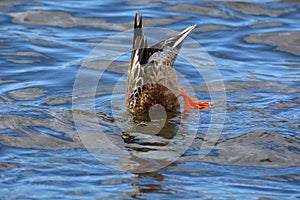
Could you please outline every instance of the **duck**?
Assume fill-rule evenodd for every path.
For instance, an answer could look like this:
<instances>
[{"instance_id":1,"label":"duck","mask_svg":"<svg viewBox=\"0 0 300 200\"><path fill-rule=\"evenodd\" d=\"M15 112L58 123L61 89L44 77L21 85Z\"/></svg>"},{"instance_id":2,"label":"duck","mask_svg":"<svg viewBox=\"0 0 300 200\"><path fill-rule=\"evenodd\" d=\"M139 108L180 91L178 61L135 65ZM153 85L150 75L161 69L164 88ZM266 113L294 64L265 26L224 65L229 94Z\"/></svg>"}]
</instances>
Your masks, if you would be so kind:
<instances>
[{"instance_id":1,"label":"duck","mask_svg":"<svg viewBox=\"0 0 300 200\"><path fill-rule=\"evenodd\" d=\"M127 108L131 113L136 114L148 113L152 106L157 104L163 107L168 112L180 112L180 97L183 97L184 107L184 111L189 112L196 109L206 109L212 107L212 102L200 102L196 99L191 97L183 87L179 86L179 82L174 65L177 56L185 39L197 25L190 26L185 29L176 36L163 40L149 47L148 46L147 38L145 37L143 32L142 15L141 11L137 9L134 21L134 27L131 57L130 65L128 69L128 73L126 95L126 102Z\"/></svg>"}]
</instances>

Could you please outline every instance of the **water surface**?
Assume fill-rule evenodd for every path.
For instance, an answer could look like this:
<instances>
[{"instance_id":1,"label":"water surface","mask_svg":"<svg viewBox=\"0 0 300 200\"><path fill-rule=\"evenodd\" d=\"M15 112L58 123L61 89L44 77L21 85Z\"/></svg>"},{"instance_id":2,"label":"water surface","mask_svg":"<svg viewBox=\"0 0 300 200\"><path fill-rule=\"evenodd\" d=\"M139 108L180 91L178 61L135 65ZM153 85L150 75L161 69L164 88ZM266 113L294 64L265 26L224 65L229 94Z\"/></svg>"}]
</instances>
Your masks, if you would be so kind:
<instances>
[{"instance_id":1,"label":"water surface","mask_svg":"<svg viewBox=\"0 0 300 200\"><path fill-rule=\"evenodd\" d=\"M293 199L300 198L300 121L300 56L300 5L298 1L202 1L198 3L190 1L132 1L92 2L67 0L63 2L26 0L22 1L6 0L0 2L0 61L1 67L0 86L0 157L0 191L3 199L35 198L94 199L98 198L151 199L189 198L202 199ZM137 9L143 9L144 26L162 28L179 31L190 25L198 24L190 36L204 48L216 65L222 79L204 81L184 59L178 59L174 66L194 89L196 98L209 101L212 95L223 90L215 86L225 83L226 105L217 105L212 109L189 114L184 117L177 115L172 116L158 135L144 134L137 127L157 126L160 122L151 123L148 119L135 119L126 112L123 93L126 82L126 73L130 58L130 37L123 38L125 42L118 45L116 41L111 41L111 55L122 52L122 56L106 69L98 62L84 62L92 50L108 38L126 31L129 36L134 15ZM104 156L99 160L93 151L88 151L77 133L78 129L90 134L105 133L110 140L126 152L144 155L148 152L180 153L180 158L174 162L167 160L161 161L129 159L127 154L100 149ZM74 86L79 70L84 68L86 77L104 74L95 92L95 98L89 94L74 97ZM226 111L226 119L220 136L207 135L212 113L219 110ZM95 101L95 109L82 104L74 109L72 102L83 102ZM136 170L149 171L157 165L166 167L152 172L132 173ZM181 144L180 149L164 148L167 144ZM212 149L208 153L202 144L209 144ZM119 88L115 88L116 83L121 83ZM196 132L193 138L188 134ZM175 135L180 128L181 134ZM113 89L118 92L111 95ZM84 85L89 86L88 79ZM116 112L112 113L112 106Z\"/></svg>"}]
</instances>

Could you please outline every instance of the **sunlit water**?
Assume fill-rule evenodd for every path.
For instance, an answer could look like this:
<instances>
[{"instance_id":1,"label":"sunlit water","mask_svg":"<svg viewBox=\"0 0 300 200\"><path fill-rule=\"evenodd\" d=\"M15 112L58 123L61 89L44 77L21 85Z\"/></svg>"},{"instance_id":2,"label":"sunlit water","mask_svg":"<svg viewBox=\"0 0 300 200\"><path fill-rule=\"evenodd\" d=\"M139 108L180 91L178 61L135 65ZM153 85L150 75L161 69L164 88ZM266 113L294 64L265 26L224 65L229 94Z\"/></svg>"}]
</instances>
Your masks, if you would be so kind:
<instances>
[{"instance_id":1,"label":"sunlit water","mask_svg":"<svg viewBox=\"0 0 300 200\"><path fill-rule=\"evenodd\" d=\"M253 199L300 199L300 143L299 139L300 119L300 5L298 1L202 1L198 3L186 1L114 1L110 2L64 1L8 1L0 1L0 61L1 67L0 86L0 157L0 199L32 198L97 199L107 198L168 199L172 198ZM197 27L190 36L205 49L216 65L225 87L227 105L217 105L211 109L184 115L172 115L158 135L143 133L143 127L157 127L161 121L150 122L149 118L135 118L126 112L124 103L125 95L126 74L130 58L130 41L117 45L117 41L111 43L115 53L124 52L106 71L101 63L86 62L94 48L106 39L131 29L134 15L137 9L143 9L144 26L162 28L179 31L196 23ZM185 60L179 58L175 64L177 70L191 85L199 99L210 101L211 95L223 91L219 88L208 91L209 85L218 85L220 80L204 81ZM79 73L82 68L86 77L102 76L94 93L94 97L81 91L80 95L73 91ZM91 149L86 149L86 138L80 138L80 132L92 134L102 133L123 151L101 150L101 141L91 141ZM222 135L207 135L214 111L226 111L225 124L216 124L222 128ZM174 163L172 158L159 160L141 160L134 156L147 155L157 151L161 155L181 155ZM174 149L166 144L176 144L178 148ZM89 86L91 80L86 78L85 85ZM204 148L202 144L209 144L209 148Z\"/></svg>"}]
</instances>

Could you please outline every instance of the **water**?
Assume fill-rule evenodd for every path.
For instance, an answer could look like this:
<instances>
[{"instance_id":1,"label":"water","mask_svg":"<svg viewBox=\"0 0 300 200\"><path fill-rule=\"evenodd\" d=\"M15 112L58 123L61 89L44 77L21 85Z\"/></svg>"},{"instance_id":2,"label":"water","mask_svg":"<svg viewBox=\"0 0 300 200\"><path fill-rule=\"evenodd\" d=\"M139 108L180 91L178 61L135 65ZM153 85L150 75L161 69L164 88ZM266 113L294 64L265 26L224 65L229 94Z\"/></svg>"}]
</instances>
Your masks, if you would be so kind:
<instances>
[{"instance_id":1,"label":"water","mask_svg":"<svg viewBox=\"0 0 300 200\"><path fill-rule=\"evenodd\" d=\"M300 199L300 143L299 139L300 97L300 40L300 5L298 1L202 1L198 3L186 1L120 1L106 2L66 1L62 2L48 1L8 1L0 1L0 61L1 65L0 88L0 158L0 189L1 199L34 198L94 199L98 198L151 199L189 198L200 199ZM95 47L106 39L131 29L135 10L142 8L145 26L179 30L197 23L197 27L190 36L206 50L216 65L226 89L226 107L217 104L213 109L183 115L172 115L158 135L142 134L146 127L154 129L162 122L158 120L136 119L127 113L124 104L125 75L130 57L131 32L126 32L125 42L111 41L111 53L108 57L122 52L122 56L103 73L104 63L90 63L86 60ZM211 79L204 83L205 77L198 76L184 59L179 58L175 64L178 71L194 88L199 99L210 100L212 95L222 92L219 81ZM222 135L206 134L213 117L219 119L225 108L226 114L224 127L220 120L213 125L222 128ZM95 98L79 90L90 84L99 74L103 75L95 90ZM173 162L172 157L161 159L137 159L141 156L174 155L177 159L178 153L181 157ZM78 75L81 69L85 78L78 89L80 95L73 91ZM105 138L121 149L110 150Z\"/></svg>"}]
</instances>

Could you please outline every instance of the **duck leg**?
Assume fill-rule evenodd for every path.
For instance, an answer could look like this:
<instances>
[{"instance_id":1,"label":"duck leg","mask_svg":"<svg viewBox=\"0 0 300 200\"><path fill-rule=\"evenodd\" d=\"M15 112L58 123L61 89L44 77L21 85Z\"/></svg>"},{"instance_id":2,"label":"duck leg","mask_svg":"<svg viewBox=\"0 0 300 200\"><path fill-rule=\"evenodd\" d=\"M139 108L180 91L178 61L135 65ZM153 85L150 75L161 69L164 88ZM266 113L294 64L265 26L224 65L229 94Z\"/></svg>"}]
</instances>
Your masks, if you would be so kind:
<instances>
[{"instance_id":1,"label":"duck leg","mask_svg":"<svg viewBox=\"0 0 300 200\"><path fill-rule=\"evenodd\" d=\"M213 102L198 102L197 99L195 99L189 96L186 91L183 87L180 87L180 92L184 99L184 111L190 112L191 111L194 109L200 109L198 110L210 108L213 104Z\"/></svg>"}]
</instances>

